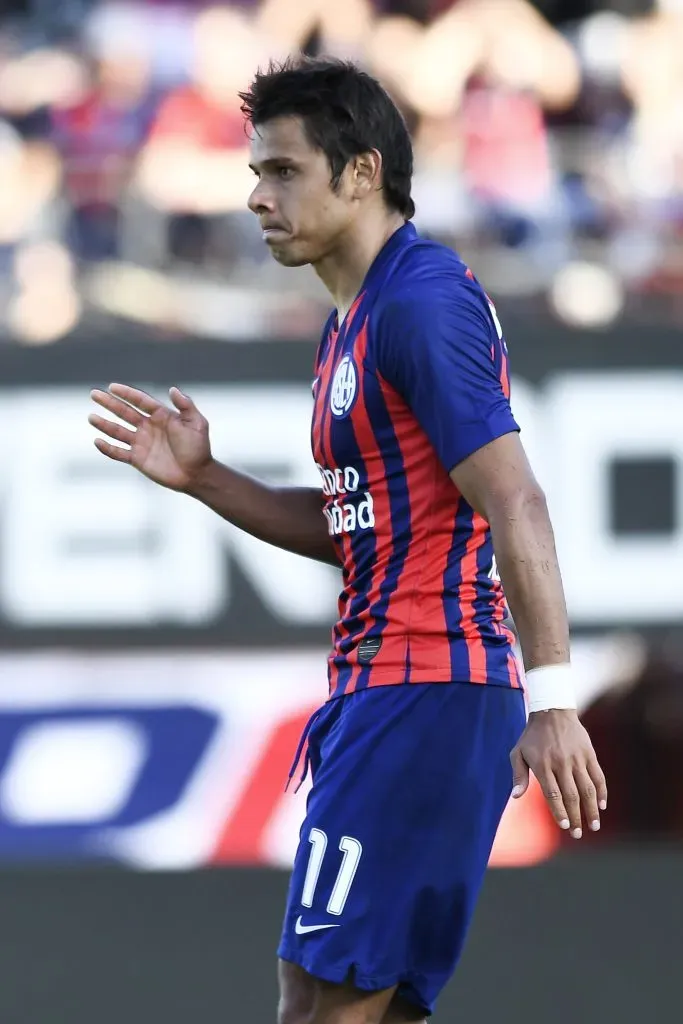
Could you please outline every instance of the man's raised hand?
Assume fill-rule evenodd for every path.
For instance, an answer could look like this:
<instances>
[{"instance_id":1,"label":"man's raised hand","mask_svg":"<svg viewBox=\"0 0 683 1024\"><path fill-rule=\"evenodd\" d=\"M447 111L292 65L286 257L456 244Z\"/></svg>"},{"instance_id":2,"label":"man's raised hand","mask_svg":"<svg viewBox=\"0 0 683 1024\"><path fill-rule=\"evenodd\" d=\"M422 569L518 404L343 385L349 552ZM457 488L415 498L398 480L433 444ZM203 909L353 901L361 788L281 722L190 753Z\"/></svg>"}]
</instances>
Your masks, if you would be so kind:
<instances>
[{"instance_id":1,"label":"man's raised hand","mask_svg":"<svg viewBox=\"0 0 683 1024\"><path fill-rule=\"evenodd\" d=\"M107 391L95 390L91 392L92 401L124 422L117 422L96 413L90 413L89 423L105 437L97 437L94 443L101 453L111 459L131 465L154 482L177 491L186 491L212 461L207 420L198 410L190 398L174 387L169 391L172 407L167 406L145 392L126 385L113 383ZM112 444L106 437L121 443Z\"/></svg>"}]
</instances>

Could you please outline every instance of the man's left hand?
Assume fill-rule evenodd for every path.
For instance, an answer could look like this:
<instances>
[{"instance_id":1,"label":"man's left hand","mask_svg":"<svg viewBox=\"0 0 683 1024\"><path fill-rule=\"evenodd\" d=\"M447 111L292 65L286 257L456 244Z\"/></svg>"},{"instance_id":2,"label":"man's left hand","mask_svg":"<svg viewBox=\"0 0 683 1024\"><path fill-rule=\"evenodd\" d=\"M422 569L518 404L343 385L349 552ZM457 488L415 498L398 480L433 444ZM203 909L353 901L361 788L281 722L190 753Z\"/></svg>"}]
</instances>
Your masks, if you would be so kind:
<instances>
[{"instance_id":1,"label":"man's left hand","mask_svg":"<svg viewBox=\"0 0 683 1024\"><path fill-rule=\"evenodd\" d=\"M574 710L551 710L531 714L525 729L511 756L514 777L512 797L519 798L528 790L530 769L537 778L554 818L562 829L570 829L573 838L580 839L582 835L582 814L587 825L593 832L600 829L600 810L605 810L607 805L607 790L605 778L598 761L589 736Z\"/></svg>"}]
</instances>

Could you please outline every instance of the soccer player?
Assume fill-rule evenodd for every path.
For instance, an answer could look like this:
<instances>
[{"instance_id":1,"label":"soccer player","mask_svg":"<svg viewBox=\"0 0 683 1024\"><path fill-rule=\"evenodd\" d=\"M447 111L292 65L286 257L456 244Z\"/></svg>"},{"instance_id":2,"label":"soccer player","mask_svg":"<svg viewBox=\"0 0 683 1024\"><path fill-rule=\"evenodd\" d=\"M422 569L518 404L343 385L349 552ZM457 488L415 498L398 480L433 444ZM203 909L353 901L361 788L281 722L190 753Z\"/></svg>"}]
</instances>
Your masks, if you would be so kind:
<instances>
[{"instance_id":1,"label":"soccer player","mask_svg":"<svg viewBox=\"0 0 683 1024\"><path fill-rule=\"evenodd\" d=\"M545 499L527 461L510 407L507 350L496 311L475 278L453 251L420 238L411 223L411 141L399 112L377 81L349 63L299 60L259 73L241 100L252 134L251 165L257 180L249 201L275 260L288 267L312 264L336 304L323 332L313 375L312 451L321 475L321 488L268 487L213 460L207 422L187 395L172 387L169 406L132 387L115 384L91 397L122 423L92 413L90 423L104 435L94 442L104 455L132 466L159 484L193 496L251 535L299 554L342 567L342 587L329 664L329 698L314 715L304 736L313 782L294 866L279 952L280 1024L406 1024L426 1019L459 958L500 819L510 795L522 796L534 771L559 826L580 839L584 827L597 830L606 804L606 782L575 709L565 603ZM528 723L498 572L517 627L527 674Z\"/></svg>"}]
</instances>

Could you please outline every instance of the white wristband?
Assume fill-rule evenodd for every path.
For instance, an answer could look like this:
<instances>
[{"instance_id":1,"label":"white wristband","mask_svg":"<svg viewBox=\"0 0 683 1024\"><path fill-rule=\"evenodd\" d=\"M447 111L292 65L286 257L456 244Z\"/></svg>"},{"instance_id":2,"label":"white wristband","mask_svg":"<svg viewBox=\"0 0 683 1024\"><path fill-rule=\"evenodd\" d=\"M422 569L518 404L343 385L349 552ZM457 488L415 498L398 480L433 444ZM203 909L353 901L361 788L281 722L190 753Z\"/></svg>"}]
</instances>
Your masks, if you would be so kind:
<instances>
[{"instance_id":1,"label":"white wristband","mask_svg":"<svg viewBox=\"0 0 683 1024\"><path fill-rule=\"evenodd\" d=\"M528 699L529 713L558 709L576 709L577 705L574 686L572 666L568 663L533 668L526 673L526 688Z\"/></svg>"}]
</instances>

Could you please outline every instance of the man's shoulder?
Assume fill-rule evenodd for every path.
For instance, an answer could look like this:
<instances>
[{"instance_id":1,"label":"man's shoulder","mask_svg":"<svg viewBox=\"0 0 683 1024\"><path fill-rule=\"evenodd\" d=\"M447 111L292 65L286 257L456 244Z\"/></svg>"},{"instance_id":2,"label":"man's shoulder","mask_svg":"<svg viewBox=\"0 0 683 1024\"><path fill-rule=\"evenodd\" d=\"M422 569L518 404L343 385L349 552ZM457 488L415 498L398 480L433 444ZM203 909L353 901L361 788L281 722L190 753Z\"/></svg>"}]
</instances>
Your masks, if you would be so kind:
<instances>
[{"instance_id":1,"label":"man's shoulder","mask_svg":"<svg viewBox=\"0 0 683 1024\"><path fill-rule=\"evenodd\" d=\"M443 244L417 236L414 241L403 249L383 284L374 305L374 319L376 323L387 316L415 315L420 316L435 312L444 305L473 304L480 307L485 294L475 277L456 251Z\"/></svg>"},{"instance_id":2,"label":"man's shoulder","mask_svg":"<svg viewBox=\"0 0 683 1024\"><path fill-rule=\"evenodd\" d=\"M443 244L417 235L401 252L395 264L393 278L399 288L408 284L414 284L421 287L426 286L437 277L441 276L455 280L467 280L468 268L455 250Z\"/></svg>"}]
</instances>

